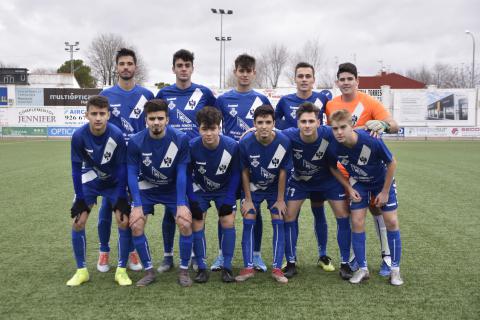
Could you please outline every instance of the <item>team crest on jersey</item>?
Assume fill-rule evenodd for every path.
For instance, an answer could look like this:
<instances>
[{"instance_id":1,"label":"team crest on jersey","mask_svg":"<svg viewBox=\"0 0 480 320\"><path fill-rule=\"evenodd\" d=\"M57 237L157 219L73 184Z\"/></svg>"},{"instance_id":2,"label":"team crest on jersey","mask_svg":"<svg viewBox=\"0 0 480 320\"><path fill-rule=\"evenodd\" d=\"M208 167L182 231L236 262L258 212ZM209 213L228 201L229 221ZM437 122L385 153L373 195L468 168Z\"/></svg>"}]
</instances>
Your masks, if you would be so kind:
<instances>
[{"instance_id":1,"label":"team crest on jersey","mask_svg":"<svg viewBox=\"0 0 480 320\"><path fill-rule=\"evenodd\" d=\"M121 121L122 125L127 132L134 132L134 128L132 126L127 120L122 117L121 116Z\"/></svg>"},{"instance_id":2,"label":"team crest on jersey","mask_svg":"<svg viewBox=\"0 0 480 320\"><path fill-rule=\"evenodd\" d=\"M116 105L118 104L115 105L110 105L112 108L113 109L111 113L116 117L118 117L120 114L120 110L117 108L121 106L120 104Z\"/></svg>"},{"instance_id":3,"label":"team crest on jersey","mask_svg":"<svg viewBox=\"0 0 480 320\"><path fill-rule=\"evenodd\" d=\"M286 150L282 145L278 145L277 149L268 166L268 169L277 168L280 164L284 156L285 156Z\"/></svg>"},{"instance_id":4,"label":"team crest on jersey","mask_svg":"<svg viewBox=\"0 0 480 320\"><path fill-rule=\"evenodd\" d=\"M299 149L293 149L294 153L293 156L298 160L302 158L302 154L303 150Z\"/></svg>"},{"instance_id":5,"label":"team crest on jersey","mask_svg":"<svg viewBox=\"0 0 480 320\"><path fill-rule=\"evenodd\" d=\"M203 95L203 92L198 88L196 88L194 92L188 101L184 109L185 110L195 110L195 109Z\"/></svg>"},{"instance_id":6,"label":"team crest on jersey","mask_svg":"<svg viewBox=\"0 0 480 320\"><path fill-rule=\"evenodd\" d=\"M237 122L238 128L239 126L242 130L246 131L250 129L250 128L246 122L239 118L237 118Z\"/></svg>"},{"instance_id":7,"label":"team crest on jersey","mask_svg":"<svg viewBox=\"0 0 480 320\"><path fill-rule=\"evenodd\" d=\"M117 144L114 139L113 140L110 136L106 144L102 158L101 165L108 163L112 158L113 153L117 145Z\"/></svg>"},{"instance_id":8,"label":"team crest on jersey","mask_svg":"<svg viewBox=\"0 0 480 320\"><path fill-rule=\"evenodd\" d=\"M349 165L351 166L352 170L356 173L361 176L364 176L365 177L369 175L363 170L357 166L353 164Z\"/></svg>"},{"instance_id":9,"label":"team crest on jersey","mask_svg":"<svg viewBox=\"0 0 480 320\"><path fill-rule=\"evenodd\" d=\"M233 117L234 117L238 114L237 110L233 107L232 106L229 112L229 114Z\"/></svg>"},{"instance_id":10,"label":"team crest on jersey","mask_svg":"<svg viewBox=\"0 0 480 320\"><path fill-rule=\"evenodd\" d=\"M198 172L203 175L206 173L206 170L204 166L202 165L200 165L198 169Z\"/></svg>"},{"instance_id":11,"label":"team crest on jersey","mask_svg":"<svg viewBox=\"0 0 480 320\"><path fill-rule=\"evenodd\" d=\"M256 108L263 104L260 98L257 96L254 101L247 114L245 118L248 119L253 119L254 111L255 113Z\"/></svg>"},{"instance_id":12,"label":"team crest on jersey","mask_svg":"<svg viewBox=\"0 0 480 320\"><path fill-rule=\"evenodd\" d=\"M216 172L216 175L220 175L225 173L227 170L230 163L232 157L230 153L226 150L224 150L222 156L222 157Z\"/></svg>"},{"instance_id":13,"label":"team crest on jersey","mask_svg":"<svg viewBox=\"0 0 480 320\"><path fill-rule=\"evenodd\" d=\"M208 176L203 176L205 184L209 190L215 190L219 189L221 185L208 178L206 177Z\"/></svg>"},{"instance_id":14,"label":"team crest on jersey","mask_svg":"<svg viewBox=\"0 0 480 320\"><path fill-rule=\"evenodd\" d=\"M250 162L252 166L256 168L260 163L258 160L260 157L259 155L250 155L251 161L252 162Z\"/></svg>"},{"instance_id":15,"label":"team crest on jersey","mask_svg":"<svg viewBox=\"0 0 480 320\"><path fill-rule=\"evenodd\" d=\"M142 161L144 165L148 167L152 162L150 158L150 155L152 154L147 154L149 155L145 155L145 157L143 161Z\"/></svg>"},{"instance_id":16,"label":"team crest on jersey","mask_svg":"<svg viewBox=\"0 0 480 320\"><path fill-rule=\"evenodd\" d=\"M161 163L160 168L167 168L171 167L172 164L174 159L175 158L178 151L178 148L173 141L172 141L169 146L165 155L164 158Z\"/></svg>"},{"instance_id":17,"label":"team crest on jersey","mask_svg":"<svg viewBox=\"0 0 480 320\"><path fill-rule=\"evenodd\" d=\"M315 153L314 158L313 156L312 161L316 160L320 160L322 159L329 144L330 143L326 140L324 139L323 138L319 147Z\"/></svg>"},{"instance_id":18,"label":"team crest on jersey","mask_svg":"<svg viewBox=\"0 0 480 320\"><path fill-rule=\"evenodd\" d=\"M174 109L176 107L176 103L175 105L174 101L169 101L169 102L168 106L170 110Z\"/></svg>"},{"instance_id":19,"label":"team crest on jersey","mask_svg":"<svg viewBox=\"0 0 480 320\"><path fill-rule=\"evenodd\" d=\"M367 164L371 154L371 150L368 146L364 145L362 148L357 164L360 165L365 165Z\"/></svg>"},{"instance_id":20,"label":"team crest on jersey","mask_svg":"<svg viewBox=\"0 0 480 320\"><path fill-rule=\"evenodd\" d=\"M178 109L177 110L177 118L184 123L189 123L189 124L193 122L183 113Z\"/></svg>"},{"instance_id":21,"label":"team crest on jersey","mask_svg":"<svg viewBox=\"0 0 480 320\"><path fill-rule=\"evenodd\" d=\"M163 174L158 170L156 169L152 166L152 175L157 179L166 180L169 178Z\"/></svg>"}]
</instances>

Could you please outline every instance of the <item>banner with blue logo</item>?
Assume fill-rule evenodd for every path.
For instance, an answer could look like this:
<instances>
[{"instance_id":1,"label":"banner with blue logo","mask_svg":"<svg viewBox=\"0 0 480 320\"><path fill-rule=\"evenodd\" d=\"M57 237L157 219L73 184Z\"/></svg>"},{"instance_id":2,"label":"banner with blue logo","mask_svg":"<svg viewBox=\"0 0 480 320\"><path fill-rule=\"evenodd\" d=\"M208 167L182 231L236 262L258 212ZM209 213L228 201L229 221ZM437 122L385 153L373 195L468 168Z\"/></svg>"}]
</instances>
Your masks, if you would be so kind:
<instances>
[{"instance_id":1,"label":"banner with blue logo","mask_svg":"<svg viewBox=\"0 0 480 320\"><path fill-rule=\"evenodd\" d=\"M75 131L78 128L74 127L48 127L48 136L51 137L68 137L72 136Z\"/></svg>"}]
</instances>

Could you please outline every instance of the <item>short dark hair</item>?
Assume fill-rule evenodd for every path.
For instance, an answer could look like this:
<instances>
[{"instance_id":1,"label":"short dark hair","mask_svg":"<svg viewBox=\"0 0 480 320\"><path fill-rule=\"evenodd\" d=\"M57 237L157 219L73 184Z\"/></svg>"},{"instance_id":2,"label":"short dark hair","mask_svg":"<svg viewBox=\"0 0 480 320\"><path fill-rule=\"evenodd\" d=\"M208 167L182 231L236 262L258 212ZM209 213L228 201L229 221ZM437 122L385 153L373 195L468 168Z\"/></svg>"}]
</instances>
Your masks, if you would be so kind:
<instances>
[{"instance_id":1,"label":"short dark hair","mask_svg":"<svg viewBox=\"0 0 480 320\"><path fill-rule=\"evenodd\" d=\"M255 69L256 61L254 57L244 53L244 54L239 55L235 60L235 70L236 70L240 67L247 69Z\"/></svg>"},{"instance_id":2,"label":"short dark hair","mask_svg":"<svg viewBox=\"0 0 480 320\"><path fill-rule=\"evenodd\" d=\"M296 111L296 116L298 120L302 114L305 113L315 113L316 118L318 118L320 112L319 108L312 103L310 102L304 102L298 106L298 108Z\"/></svg>"},{"instance_id":3,"label":"short dark hair","mask_svg":"<svg viewBox=\"0 0 480 320\"><path fill-rule=\"evenodd\" d=\"M216 125L220 126L220 124L222 120L222 113L216 108L209 106L205 106L197 112L196 116L196 120L199 127L203 125L204 125L208 128L214 127Z\"/></svg>"},{"instance_id":4,"label":"short dark hair","mask_svg":"<svg viewBox=\"0 0 480 320\"><path fill-rule=\"evenodd\" d=\"M137 64L137 60L135 52L133 50L125 48L121 48L121 49L117 51L116 58L116 64L118 64L118 61L120 57L126 56L130 56L133 58L135 65Z\"/></svg>"},{"instance_id":5,"label":"short dark hair","mask_svg":"<svg viewBox=\"0 0 480 320\"><path fill-rule=\"evenodd\" d=\"M159 99L153 99L151 100L146 102L144 106L144 108L145 114L152 113L152 112L165 111L167 117L169 117L169 110L168 105L165 100Z\"/></svg>"},{"instance_id":6,"label":"short dark hair","mask_svg":"<svg viewBox=\"0 0 480 320\"><path fill-rule=\"evenodd\" d=\"M109 108L109 102L107 97L98 95L93 95L88 98L87 105L86 104L87 111L89 110L90 106L94 106L101 109Z\"/></svg>"},{"instance_id":7,"label":"short dark hair","mask_svg":"<svg viewBox=\"0 0 480 320\"><path fill-rule=\"evenodd\" d=\"M175 64L176 60L181 59L186 62L191 62L193 66L194 58L194 53L189 51L185 49L181 49L174 53L173 58L173 66L175 66Z\"/></svg>"},{"instance_id":8,"label":"short dark hair","mask_svg":"<svg viewBox=\"0 0 480 320\"><path fill-rule=\"evenodd\" d=\"M334 121L347 121L348 125L352 125L352 114L346 109L342 109L336 111L330 116L329 121L331 123Z\"/></svg>"},{"instance_id":9,"label":"short dark hair","mask_svg":"<svg viewBox=\"0 0 480 320\"><path fill-rule=\"evenodd\" d=\"M353 63L347 62L339 65L337 73L337 80L341 73L346 72L353 74L356 79L358 75L356 66Z\"/></svg>"},{"instance_id":10,"label":"short dark hair","mask_svg":"<svg viewBox=\"0 0 480 320\"><path fill-rule=\"evenodd\" d=\"M312 70L313 76L315 76L315 70L313 66L313 65L310 64L306 62L299 62L295 67L295 77L297 73L297 70L300 68L311 68Z\"/></svg>"},{"instance_id":11,"label":"short dark hair","mask_svg":"<svg viewBox=\"0 0 480 320\"><path fill-rule=\"evenodd\" d=\"M265 117L266 116L271 115L274 120L275 118L275 113L273 107L270 105L261 105L255 109L253 117L255 122L257 120L255 119L259 116Z\"/></svg>"}]
</instances>

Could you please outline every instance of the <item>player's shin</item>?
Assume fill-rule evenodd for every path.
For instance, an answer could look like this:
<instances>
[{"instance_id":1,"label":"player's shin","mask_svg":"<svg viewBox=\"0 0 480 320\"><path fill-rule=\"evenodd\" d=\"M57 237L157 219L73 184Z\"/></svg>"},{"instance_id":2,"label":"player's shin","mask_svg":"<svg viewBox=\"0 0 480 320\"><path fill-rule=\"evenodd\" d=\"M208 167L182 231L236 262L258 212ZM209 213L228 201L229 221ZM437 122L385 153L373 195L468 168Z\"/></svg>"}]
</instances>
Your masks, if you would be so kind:
<instances>
[{"instance_id":1,"label":"player's shin","mask_svg":"<svg viewBox=\"0 0 480 320\"><path fill-rule=\"evenodd\" d=\"M366 237L365 232L352 232L352 244L353 250L360 268L367 268L366 253Z\"/></svg>"},{"instance_id":2,"label":"player's shin","mask_svg":"<svg viewBox=\"0 0 480 320\"><path fill-rule=\"evenodd\" d=\"M199 269L202 270L206 269L206 265L205 261L206 251L205 234L204 229L199 230L201 231L197 231L193 232L193 251L196 258L197 264Z\"/></svg>"},{"instance_id":3,"label":"player's shin","mask_svg":"<svg viewBox=\"0 0 480 320\"><path fill-rule=\"evenodd\" d=\"M173 254L174 241L176 228L176 224L173 212L169 208L165 207L164 216L162 222L162 232L164 248L164 256L172 256Z\"/></svg>"},{"instance_id":4,"label":"player's shin","mask_svg":"<svg viewBox=\"0 0 480 320\"><path fill-rule=\"evenodd\" d=\"M328 225L326 219L324 205L320 206L311 208L314 216L314 225L315 233L317 240L319 257L328 255L327 254L328 228Z\"/></svg>"},{"instance_id":5,"label":"player's shin","mask_svg":"<svg viewBox=\"0 0 480 320\"><path fill-rule=\"evenodd\" d=\"M180 234L179 241L180 261L181 261L180 266L181 269L188 269L190 257L191 257L192 248L193 242L193 235L192 233L189 235L184 235Z\"/></svg>"},{"instance_id":6,"label":"player's shin","mask_svg":"<svg viewBox=\"0 0 480 320\"><path fill-rule=\"evenodd\" d=\"M123 228L119 227L118 230L119 235L118 244L118 267L125 268L127 264L130 251L130 243L132 242L132 238L131 229L129 228Z\"/></svg>"},{"instance_id":7,"label":"player's shin","mask_svg":"<svg viewBox=\"0 0 480 320\"><path fill-rule=\"evenodd\" d=\"M145 270L148 270L152 268L152 262L147 238L146 237L143 233L139 236L132 236L134 244L143 266Z\"/></svg>"},{"instance_id":8,"label":"player's shin","mask_svg":"<svg viewBox=\"0 0 480 320\"><path fill-rule=\"evenodd\" d=\"M232 270L232 261L235 247L236 235L235 231L235 227L230 227L232 228L222 228L223 237L222 238L222 250L224 258L224 266L223 264L224 269Z\"/></svg>"},{"instance_id":9,"label":"player's shin","mask_svg":"<svg viewBox=\"0 0 480 320\"><path fill-rule=\"evenodd\" d=\"M253 249L255 241L254 236L254 229L256 221L254 219L250 219L244 218L243 221L242 245L242 249L244 264L244 268L253 268Z\"/></svg>"},{"instance_id":10,"label":"player's shin","mask_svg":"<svg viewBox=\"0 0 480 320\"><path fill-rule=\"evenodd\" d=\"M284 224L285 234L284 232L285 242L285 253L287 261L287 262L294 263L296 262L296 245L298 236L297 231L297 229L295 225L297 221L291 221L289 222L285 222Z\"/></svg>"},{"instance_id":11,"label":"player's shin","mask_svg":"<svg viewBox=\"0 0 480 320\"><path fill-rule=\"evenodd\" d=\"M111 234L112 218L112 205L107 198L102 198L102 202L101 206L99 210L98 223L97 227L98 231L100 246L100 252L110 252L109 242Z\"/></svg>"},{"instance_id":12,"label":"player's shin","mask_svg":"<svg viewBox=\"0 0 480 320\"><path fill-rule=\"evenodd\" d=\"M72 229L72 245L75 258L77 266L78 269L87 267L86 266L86 238L85 229L80 230L76 230Z\"/></svg>"},{"instance_id":13,"label":"player's shin","mask_svg":"<svg viewBox=\"0 0 480 320\"><path fill-rule=\"evenodd\" d=\"M349 259L351 243L351 232L350 221L349 217L345 217L341 218L336 218L337 222L337 240L340 252L341 263L348 263Z\"/></svg>"},{"instance_id":14,"label":"player's shin","mask_svg":"<svg viewBox=\"0 0 480 320\"><path fill-rule=\"evenodd\" d=\"M388 256L391 254L387 237L387 229L384 220L383 216L381 214L379 215L373 215L375 229L379 238L381 249L382 256Z\"/></svg>"},{"instance_id":15,"label":"player's shin","mask_svg":"<svg viewBox=\"0 0 480 320\"><path fill-rule=\"evenodd\" d=\"M285 251L285 230L284 221L280 219L272 219L273 235L272 243L273 253L273 268L281 268L282 263Z\"/></svg>"},{"instance_id":16,"label":"player's shin","mask_svg":"<svg viewBox=\"0 0 480 320\"><path fill-rule=\"evenodd\" d=\"M399 267L400 265L402 246L400 233L399 229L394 231L387 231L388 242L391 249L392 268Z\"/></svg>"},{"instance_id":17,"label":"player's shin","mask_svg":"<svg viewBox=\"0 0 480 320\"><path fill-rule=\"evenodd\" d=\"M263 234L263 220L262 218L260 208L257 212L256 217L256 223L254 229L254 240L255 238L254 245L254 253L258 253L258 255L261 251L261 246Z\"/></svg>"}]
</instances>

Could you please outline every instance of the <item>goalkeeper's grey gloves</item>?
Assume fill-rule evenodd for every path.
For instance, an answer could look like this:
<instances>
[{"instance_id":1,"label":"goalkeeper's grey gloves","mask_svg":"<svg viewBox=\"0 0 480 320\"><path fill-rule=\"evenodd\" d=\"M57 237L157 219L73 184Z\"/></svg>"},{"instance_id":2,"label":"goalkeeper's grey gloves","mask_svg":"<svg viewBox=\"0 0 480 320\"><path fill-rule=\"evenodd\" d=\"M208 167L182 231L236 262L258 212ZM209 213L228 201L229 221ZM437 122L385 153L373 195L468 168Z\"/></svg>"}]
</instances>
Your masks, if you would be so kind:
<instances>
[{"instance_id":1,"label":"goalkeeper's grey gloves","mask_svg":"<svg viewBox=\"0 0 480 320\"><path fill-rule=\"evenodd\" d=\"M381 134L384 132L388 132L390 128L390 126L387 122L379 120L370 120L365 123L367 129L368 129L380 135Z\"/></svg>"}]
</instances>

